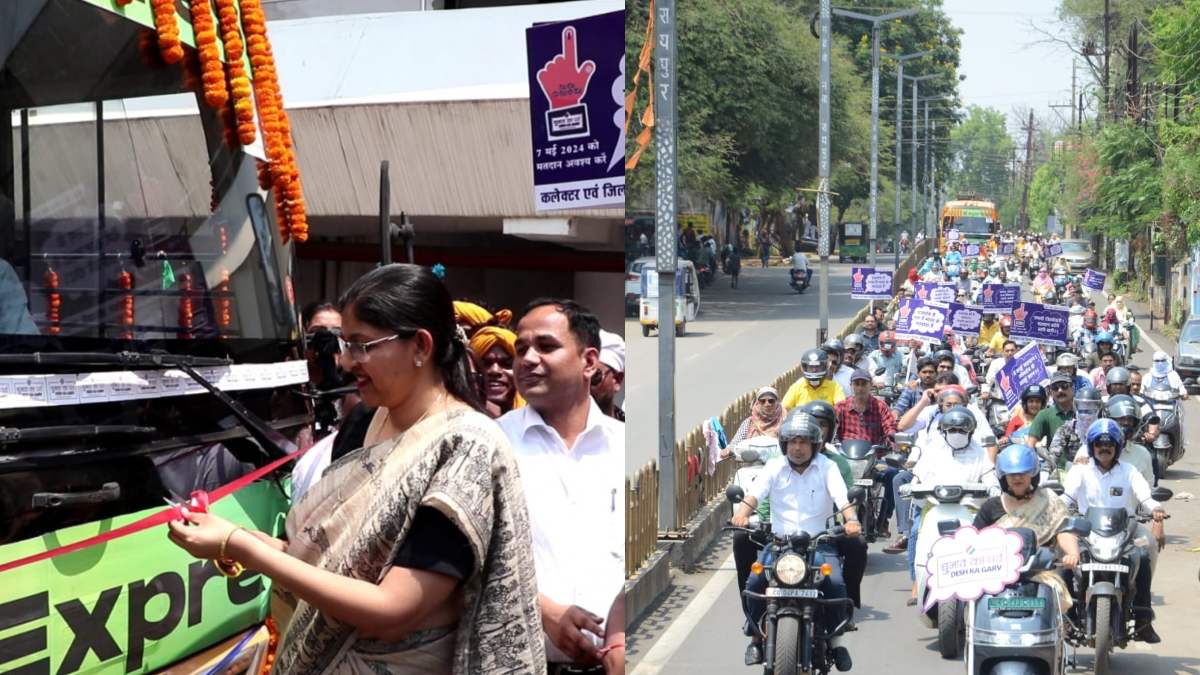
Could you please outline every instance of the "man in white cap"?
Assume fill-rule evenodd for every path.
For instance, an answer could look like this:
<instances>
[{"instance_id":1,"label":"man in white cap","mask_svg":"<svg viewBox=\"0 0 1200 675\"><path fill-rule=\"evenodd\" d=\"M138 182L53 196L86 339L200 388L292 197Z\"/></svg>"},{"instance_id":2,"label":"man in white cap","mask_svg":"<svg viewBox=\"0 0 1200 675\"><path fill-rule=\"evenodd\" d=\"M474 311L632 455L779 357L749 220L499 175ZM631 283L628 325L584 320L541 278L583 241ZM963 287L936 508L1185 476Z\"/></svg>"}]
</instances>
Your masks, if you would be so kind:
<instances>
[{"instance_id":1,"label":"man in white cap","mask_svg":"<svg viewBox=\"0 0 1200 675\"><path fill-rule=\"evenodd\" d=\"M624 412L616 404L616 398L623 386L625 366L625 343L622 336L602 329L600 333L601 345L598 368L591 381L591 394L604 414L617 420L625 422Z\"/></svg>"}]
</instances>

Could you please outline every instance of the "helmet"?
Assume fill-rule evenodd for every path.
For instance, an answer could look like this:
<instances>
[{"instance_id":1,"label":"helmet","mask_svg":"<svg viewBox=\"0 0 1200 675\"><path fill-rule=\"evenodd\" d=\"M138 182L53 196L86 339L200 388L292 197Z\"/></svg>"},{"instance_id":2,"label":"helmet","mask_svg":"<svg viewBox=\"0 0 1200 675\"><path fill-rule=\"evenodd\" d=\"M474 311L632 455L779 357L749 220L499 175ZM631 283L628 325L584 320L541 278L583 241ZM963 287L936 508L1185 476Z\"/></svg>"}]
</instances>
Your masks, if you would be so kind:
<instances>
[{"instance_id":1,"label":"helmet","mask_svg":"<svg viewBox=\"0 0 1200 675\"><path fill-rule=\"evenodd\" d=\"M803 354L801 360L801 367L804 378L809 381L811 385L818 386L828 373L828 355L823 349L810 349Z\"/></svg>"},{"instance_id":2,"label":"helmet","mask_svg":"<svg viewBox=\"0 0 1200 675\"><path fill-rule=\"evenodd\" d=\"M1011 328L1012 322L1011 316L1006 314L1000 318L1000 324L1001 328Z\"/></svg>"},{"instance_id":3,"label":"helmet","mask_svg":"<svg viewBox=\"0 0 1200 675\"><path fill-rule=\"evenodd\" d=\"M845 349L855 348L861 351L865 346L865 340L859 333L851 333L844 338L843 342Z\"/></svg>"},{"instance_id":4,"label":"helmet","mask_svg":"<svg viewBox=\"0 0 1200 675\"><path fill-rule=\"evenodd\" d=\"M1106 375L1106 383L1109 387L1115 384L1129 386L1131 379L1131 373L1127 368L1120 366L1115 366L1110 369Z\"/></svg>"},{"instance_id":5,"label":"helmet","mask_svg":"<svg viewBox=\"0 0 1200 675\"><path fill-rule=\"evenodd\" d=\"M1098 413L1102 405L1101 395L1098 389L1090 386L1085 386L1075 393L1073 401L1073 407L1076 412L1083 411Z\"/></svg>"},{"instance_id":6,"label":"helmet","mask_svg":"<svg viewBox=\"0 0 1200 675\"><path fill-rule=\"evenodd\" d=\"M1054 292L1049 290L1042 296L1042 300L1044 304L1050 304L1057 300L1056 296Z\"/></svg>"},{"instance_id":7,"label":"helmet","mask_svg":"<svg viewBox=\"0 0 1200 675\"><path fill-rule=\"evenodd\" d=\"M1140 417L1140 407L1136 401L1130 396L1125 394L1118 394L1110 398L1105 409L1107 417L1114 420L1129 417L1136 419Z\"/></svg>"},{"instance_id":8,"label":"helmet","mask_svg":"<svg viewBox=\"0 0 1200 675\"><path fill-rule=\"evenodd\" d=\"M1096 336L1094 340L1097 345L1104 343L1111 345L1115 344L1115 339L1111 332L1107 331L1101 331Z\"/></svg>"},{"instance_id":9,"label":"helmet","mask_svg":"<svg viewBox=\"0 0 1200 675\"><path fill-rule=\"evenodd\" d=\"M964 388L959 385L948 385L938 394L937 401L939 406L951 397L957 397L961 400L960 406L966 402L966 393Z\"/></svg>"},{"instance_id":10,"label":"helmet","mask_svg":"<svg viewBox=\"0 0 1200 675\"><path fill-rule=\"evenodd\" d=\"M956 362L954 354L950 349L942 349L932 354L932 356L936 364L948 359L952 362Z\"/></svg>"},{"instance_id":11,"label":"helmet","mask_svg":"<svg viewBox=\"0 0 1200 675\"><path fill-rule=\"evenodd\" d=\"M1093 320L1093 321L1097 319L1097 312L1093 309L1087 309L1084 313L1085 321L1089 319Z\"/></svg>"},{"instance_id":12,"label":"helmet","mask_svg":"<svg viewBox=\"0 0 1200 675\"><path fill-rule=\"evenodd\" d=\"M1010 445L998 454L995 465L995 471L1003 491L1011 494L1006 481L1006 476L1012 474L1031 474L1031 490L1036 490L1040 480L1037 457L1035 451L1026 445L1018 443Z\"/></svg>"},{"instance_id":13,"label":"helmet","mask_svg":"<svg viewBox=\"0 0 1200 675\"><path fill-rule=\"evenodd\" d=\"M952 450L964 450L969 443L969 439L976 429L976 422L973 414L963 406L955 406L941 416L938 422L938 429ZM964 433L967 437L966 442L951 442L950 436Z\"/></svg>"},{"instance_id":14,"label":"helmet","mask_svg":"<svg viewBox=\"0 0 1200 675\"><path fill-rule=\"evenodd\" d=\"M880 334L879 343L880 351L886 354L893 350L895 347L895 334L891 331L884 331Z\"/></svg>"},{"instance_id":15,"label":"helmet","mask_svg":"<svg viewBox=\"0 0 1200 675\"><path fill-rule=\"evenodd\" d=\"M1044 387L1039 384L1034 384L1027 387L1021 394L1020 399L1023 405L1028 399L1035 398L1040 399L1044 405L1047 400L1047 393Z\"/></svg>"},{"instance_id":16,"label":"helmet","mask_svg":"<svg viewBox=\"0 0 1200 675\"><path fill-rule=\"evenodd\" d=\"M821 345L821 349L830 354L836 354L840 357L844 352L844 345L843 341L836 338L831 338Z\"/></svg>"},{"instance_id":17,"label":"helmet","mask_svg":"<svg viewBox=\"0 0 1200 675\"><path fill-rule=\"evenodd\" d=\"M1078 364L1078 358L1073 354L1069 352L1063 352L1058 355L1055 362L1057 368L1075 368Z\"/></svg>"},{"instance_id":18,"label":"helmet","mask_svg":"<svg viewBox=\"0 0 1200 675\"><path fill-rule=\"evenodd\" d=\"M1112 441L1116 443L1115 459L1119 459L1124 443L1124 434L1118 425L1111 419L1098 419L1088 429L1086 435L1088 457L1095 458L1093 445L1099 441Z\"/></svg>"},{"instance_id":19,"label":"helmet","mask_svg":"<svg viewBox=\"0 0 1200 675\"><path fill-rule=\"evenodd\" d=\"M837 417L834 406L826 401L820 400L816 400L808 403L797 409L809 415L819 422L823 420L828 422L828 433L823 442L828 443L837 435Z\"/></svg>"},{"instance_id":20,"label":"helmet","mask_svg":"<svg viewBox=\"0 0 1200 675\"><path fill-rule=\"evenodd\" d=\"M1057 276L1064 276L1068 274L1067 269L1063 266L1060 265L1055 267L1053 273Z\"/></svg>"},{"instance_id":21,"label":"helmet","mask_svg":"<svg viewBox=\"0 0 1200 675\"><path fill-rule=\"evenodd\" d=\"M791 439L806 439L812 443L814 455L818 452L823 444L822 437L822 432L817 420L800 409L795 409L786 416L779 429L779 439L780 449L786 454L787 446Z\"/></svg>"}]
</instances>

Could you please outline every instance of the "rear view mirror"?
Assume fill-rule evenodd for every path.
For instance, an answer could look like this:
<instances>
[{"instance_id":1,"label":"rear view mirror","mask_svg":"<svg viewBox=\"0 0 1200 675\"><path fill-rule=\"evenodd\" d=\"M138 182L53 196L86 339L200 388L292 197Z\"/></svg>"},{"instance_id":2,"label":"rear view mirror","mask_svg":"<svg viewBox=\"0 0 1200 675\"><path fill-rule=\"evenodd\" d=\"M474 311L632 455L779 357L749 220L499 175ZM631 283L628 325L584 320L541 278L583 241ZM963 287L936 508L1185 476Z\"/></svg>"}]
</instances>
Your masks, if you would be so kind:
<instances>
[{"instance_id":1,"label":"rear view mirror","mask_svg":"<svg viewBox=\"0 0 1200 675\"><path fill-rule=\"evenodd\" d=\"M1151 493L1151 498L1159 502L1167 501L1171 499L1173 495L1173 491L1168 488L1159 486L1153 489Z\"/></svg>"},{"instance_id":2,"label":"rear view mirror","mask_svg":"<svg viewBox=\"0 0 1200 675\"><path fill-rule=\"evenodd\" d=\"M744 500L744 491L742 487L733 483L726 490L726 496L727 500L735 504L740 503Z\"/></svg>"}]
</instances>

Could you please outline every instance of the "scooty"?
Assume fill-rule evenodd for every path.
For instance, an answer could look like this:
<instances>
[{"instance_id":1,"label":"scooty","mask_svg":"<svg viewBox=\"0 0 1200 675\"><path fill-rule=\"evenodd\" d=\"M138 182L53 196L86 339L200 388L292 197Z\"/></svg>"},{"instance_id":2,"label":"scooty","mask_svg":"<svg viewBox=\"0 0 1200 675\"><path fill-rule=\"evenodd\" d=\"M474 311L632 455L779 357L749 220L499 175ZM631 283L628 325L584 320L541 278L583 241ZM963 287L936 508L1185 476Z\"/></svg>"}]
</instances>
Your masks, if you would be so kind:
<instances>
[{"instance_id":1,"label":"scooty","mask_svg":"<svg viewBox=\"0 0 1200 675\"><path fill-rule=\"evenodd\" d=\"M1181 420L1182 411L1177 392L1171 389L1168 384L1164 383L1148 389L1144 394L1151 402L1154 413L1159 417L1159 432L1153 443L1153 451L1157 461L1160 479L1168 467L1181 459L1185 451Z\"/></svg>"},{"instance_id":2,"label":"scooty","mask_svg":"<svg viewBox=\"0 0 1200 675\"><path fill-rule=\"evenodd\" d=\"M1074 605L1071 612L1072 624L1067 633L1067 641L1075 647L1088 646L1095 648L1094 674L1107 675L1111 666L1111 655L1114 648L1124 649L1133 638L1133 606L1134 586L1139 564L1133 554L1136 523L1149 521L1149 516L1141 515L1131 519L1125 508L1090 507L1085 516L1091 528L1089 535L1080 538L1080 566L1072 578ZM1173 494L1170 489L1160 487L1152 489L1152 498L1159 502L1169 500Z\"/></svg>"},{"instance_id":3,"label":"scooty","mask_svg":"<svg viewBox=\"0 0 1200 675\"><path fill-rule=\"evenodd\" d=\"M764 570L769 584L762 595L744 590L745 597L766 601L767 605L761 622L753 627L763 639L764 675L802 673L826 674L834 667L831 639L847 631L854 611L853 601L848 598L823 598L819 587L829 568L817 564L815 558L818 547L822 542L844 535L844 528L837 526L815 537L805 533L787 536L773 535L769 523L760 523L757 528L724 527L728 530L749 532L750 539L766 548L773 563ZM829 633L825 633L820 625L822 612L838 605L845 606L845 618ZM726 491L726 498L735 505L745 499L741 486L731 485Z\"/></svg>"},{"instance_id":4,"label":"scooty","mask_svg":"<svg viewBox=\"0 0 1200 675\"><path fill-rule=\"evenodd\" d=\"M798 293L803 293L809 286L811 278L811 270L807 269L800 269L792 268L790 271L790 280L789 285Z\"/></svg>"},{"instance_id":5,"label":"scooty","mask_svg":"<svg viewBox=\"0 0 1200 675\"><path fill-rule=\"evenodd\" d=\"M869 441L857 439L842 441L840 450L850 466L854 481L848 496L850 501L856 505L858 519L862 528L862 535L867 543L873 543L882 537L881 528L886 524L880 516L884 499L884 486L883 477L888 468L883 459L889 450L887 446L881 445L873 446Z\"/></svg>"},{"instance_id":6,"label":"scooty","mask_svg":"<svg viewBox=\"0 0 1200 675\"><path fill-rule=\"evenodd\" d=\"M777 438L766 436L757 436L740 441L732 449L738 463L738 467L735 472L733 483L747 490L764 468L767 460L780 454L779 442ZM751 522L756 522L758 516L752 513Z\"/></svg>"},{"instance_id":7,"label":"scooty","mask_svg":"<svg viewBox=\"0 0 1200 675\"><path fill-rule=\"evenodd\" d=\"M973 522L978 507L989 495L989 487L981 483L928 485L914 483L901 487L901 496L911 496L913 505L925 504L916 544L916 574L918 607L921 608L919 618L922 624L938 630L938 649L943 658L950 659L959 658L965 637L964 606L959 600L935 602L928 610L924 609L929 592L929 576L925 564L930 556L934 542L939 538Z\"/></svg>"},{"instance_id":8,"label":"scooty","mask_svg":"<svg viewBox=\"0 0 1200 675\"><path fill-rule=\"evenodd\" d=\"M1027 528L1012 528L1022 539L1022 566L1017 580L996 593L986 594L968 603L966 631L966 672L970 675L1043 673L1047 675L1064 675L1067 664L1066 635L1058 595L1054 589L1033 579L1038 573L1055 569L1055 554L1050 548L1038 547L1034 531ZM1090 530L1090 523L1084 518L1067 519L1061 531L1086 536Z\"/></svg>"}]
</instances>

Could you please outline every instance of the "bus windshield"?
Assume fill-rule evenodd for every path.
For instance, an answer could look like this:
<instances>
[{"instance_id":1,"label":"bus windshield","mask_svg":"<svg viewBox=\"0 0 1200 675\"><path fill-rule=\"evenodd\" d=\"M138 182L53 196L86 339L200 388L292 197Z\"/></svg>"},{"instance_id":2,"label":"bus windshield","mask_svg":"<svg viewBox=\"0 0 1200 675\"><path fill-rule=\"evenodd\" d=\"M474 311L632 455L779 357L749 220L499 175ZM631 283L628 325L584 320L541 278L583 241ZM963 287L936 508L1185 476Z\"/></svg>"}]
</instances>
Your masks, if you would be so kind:
<instances>
[{"instance_id":1,"label":"bus windshield","mask_svg":"<svg viewBox=\"0 0 1200 675\"><path fill-rule=\"evenodd\" d=\"M956 229L965 234L991 235L992 231L992 223L982 216L961 216L955 218L949 229Z\"/></svg>"},{"instance_id":2,"label":"bus windshield","mask_svg":"<svg viewBox=\"0 0 1200 675\"><path fill-rule=\"evenodd\" d=\"M219 114L204 104L176 69L148 70L144 60L157 55L152 49L130 60L129 42L154 45L154 32L132 22L83 35L87 22L67 22L47 11L20 30L0 35L0 117L10 120L11 133L0 135L0 168L11 167L10 180L0 182L0 351L31 351L50 341L66 350L111 349L128 341L149 341L171 351L187 350L182 341L287 340L296 329L274 235L274 213L261 202L254 158L234 149L224 138Z\"/></svg>"}]
</instances>

